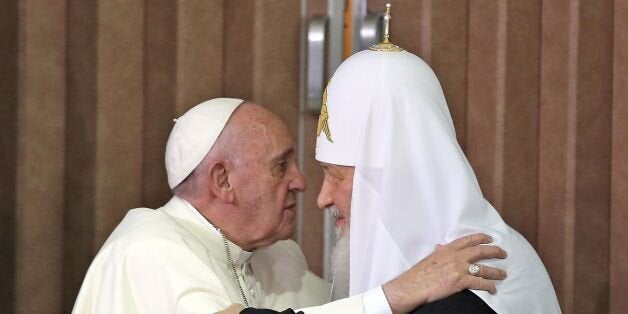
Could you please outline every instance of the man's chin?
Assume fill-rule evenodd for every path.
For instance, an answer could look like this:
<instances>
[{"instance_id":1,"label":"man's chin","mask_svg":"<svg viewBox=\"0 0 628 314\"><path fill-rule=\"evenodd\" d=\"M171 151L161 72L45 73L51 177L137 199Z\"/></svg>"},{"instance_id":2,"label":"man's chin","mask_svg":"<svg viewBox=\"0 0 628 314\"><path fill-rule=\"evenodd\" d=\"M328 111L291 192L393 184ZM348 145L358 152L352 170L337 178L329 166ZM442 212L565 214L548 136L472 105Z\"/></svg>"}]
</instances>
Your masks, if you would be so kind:
<instances>
[{"instance_id":1,"label":"man's chin","mask_svg":"<svg viewBox=\"0 0 628 314\"><path fill-rule=\"evenodd\" d=\"M296 217L288 214L287 216L284 216L284 220L281 223L279 229L281 231L280 233L283 237L280 238L280 240L284 240L290 238L295 234L296 230Z\"/></svg>"},{"instance_id":2,"label":"man's chin","mask_svg":"<svg viewBox=\"0 0 628 314\"><path fill-rule=\"evenodd\" d=\"M262 246L268 246L274 244L278 241L290 239L294 236L296 230L296 226L294 223L290 223L283 226L275 231L271 236L267 237Z\"/></svg>"},{"instance_id":3,"label":"man's chin","mask_svg":"<svg viewBox=\"0 0 628 314\"><path fill-rule=\"evenodd\" d=\"M284 229L287 230L281 234L283 234L283 236L281 239L281 240L285 240L291 238L292 238L295 233L296 229L296 225L295 223L291 223L288 228Z\"/></svg>"}]
</instances>

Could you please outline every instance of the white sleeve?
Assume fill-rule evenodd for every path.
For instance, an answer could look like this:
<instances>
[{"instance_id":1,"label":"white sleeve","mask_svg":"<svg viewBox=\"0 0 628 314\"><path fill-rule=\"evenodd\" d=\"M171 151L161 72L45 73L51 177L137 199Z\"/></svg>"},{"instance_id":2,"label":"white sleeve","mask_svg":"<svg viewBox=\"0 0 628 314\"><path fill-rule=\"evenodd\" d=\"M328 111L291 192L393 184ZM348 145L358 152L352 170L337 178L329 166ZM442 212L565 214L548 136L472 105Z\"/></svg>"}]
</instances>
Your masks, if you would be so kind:
<instances>
[{"instance_id":1,"label":"white sleeve","mask_svg":"<svg viewBox=\"0 0 628 314\"><path fill-rule=\"evenodd\" d=\"M307 314L319 314L338 313L359 314L363 314L363 295L359 294L352 297L342 299L318 306L305 308L301 309L295 310L295 312L301 311Z\"/></svg>"},{"instance_id":2,"label":"white sleeve","mask_svg":"<svg viewBox=\"0 0 628 314\"><path fill-rule=\"evenodd\" d=\"M358 314L362 313L367 314L392 314L392 311L381 286L362 294L356 295L352 297L342 299L319 306L300 309L297 311L302 311L307 314L332 313L345 313Z\"/></svg>"},{"instance_id":3,"label":"white sleeve","mask_svg":"<svg viewBox=\"0 0 628 314\"><path fill-rule=\"evenodd\" d=\"M392 311L388 302L381 286L368 291L363 294L363 310L364 314L392 314Z\"/></svg>"}]
</instances>

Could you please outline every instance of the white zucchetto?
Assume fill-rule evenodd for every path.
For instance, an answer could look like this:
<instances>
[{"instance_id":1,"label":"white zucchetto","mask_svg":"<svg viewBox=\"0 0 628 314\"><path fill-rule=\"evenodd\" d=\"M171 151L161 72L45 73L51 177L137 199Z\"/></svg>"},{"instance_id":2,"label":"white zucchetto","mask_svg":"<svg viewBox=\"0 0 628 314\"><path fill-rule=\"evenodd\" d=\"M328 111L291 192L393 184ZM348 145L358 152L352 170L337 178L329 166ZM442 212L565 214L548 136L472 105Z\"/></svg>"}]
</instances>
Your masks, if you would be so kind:
<instances>
[{"instance_id":1,"label":"white zucchetto","mask_svg":"<svg viewBox=\"0 0 628 314\"><path fill-rule=\"evenodd\" d=\"M407 270L434 250L436 244L444 244L464 235L480 232L493 236L494 243L508 252L508 257L503 260L495 259L479 262L486 265L507 270L508 278L496 282L497 293L492 295L485 291L471 290L498 313L560 313L558 301L548 274L536 252L519 233L507 225L489 202L484 198L474 173L458 143L449 110L439 82L430 67L415 55L405 51L388 52L367 50L355 54L342 63L331 79L324 93L317 140L316 159L325 163L355 167L351 205L350 238L350 295L361 293L383 284Z\"/></svg>"},{"instance_id":2,"label":"white zucchetto","mask_svg":"<svg viewBox=\"0 0 628 314\"><path fill-rule=\"evenodd\" d=\"M193 172L210 150L225 126L233 111L244 101L240 99L226 98L216 98L204 102L190 109L180 117L174 120L175 124L169 136L166 147L165 162L169 186L172 190Z\"/></svg>"}]
</instances>

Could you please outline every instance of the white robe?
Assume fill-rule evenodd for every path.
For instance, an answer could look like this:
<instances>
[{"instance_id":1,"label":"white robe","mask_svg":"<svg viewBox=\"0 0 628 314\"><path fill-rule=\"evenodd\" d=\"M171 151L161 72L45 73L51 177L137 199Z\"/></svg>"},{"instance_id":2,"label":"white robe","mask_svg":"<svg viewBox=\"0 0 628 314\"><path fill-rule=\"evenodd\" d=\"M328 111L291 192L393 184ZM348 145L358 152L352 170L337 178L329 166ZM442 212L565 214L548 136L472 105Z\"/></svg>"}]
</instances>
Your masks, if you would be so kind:
<instances>
[{"instance_id":1,"label":"white robe","mask_svg":"<svg viewBox=\"0 0 628 314\"><path fill-rule=\"evenodd\" d=\"M226 256L222 237L214 230L206 227L196 214L188 209L186 202L174 196L166 205L158 209L138 208L130 211L109 237L93 261L87 272L72 313L211 313L222 310L234 303L243 303L242 298ZM295 242L288 239L257 250L253 255L228 242L241 284L250 306L280 310L321 305L329 300L330 287L328 283L309 271L304 256ZM321 306L302 309L307 313L363 313L362 294Z\"/></svg>"},{"instance_id":2,"label":"white robe","mask_svg":"<svg viewBox=\"0 0 628 314\"><path fill-rule=\"evenodd\" d=\"M448 243L464 235L480 232L492 236L493 243L508 252L508 258L483 260L479 264L505 269L509 277L496 283L497 294L493 294L480 290L471 290L494 310L500 314L529 313L561 313L560 307L549 276L540 258L526 239L505 223L495 208L484 198L476 177L457 140L454 126L440 83L428 65L418 57L406 51L391 52L365 50L351 56L340 65L327 87L324 99L326 115L321 114L321 121L333 141L321 132L317 139L316 159L325 163L355 167L352 185L350 228L350 296L382 284L402 273L433 252L435 245Z\"/></svg>"}]
</instances>

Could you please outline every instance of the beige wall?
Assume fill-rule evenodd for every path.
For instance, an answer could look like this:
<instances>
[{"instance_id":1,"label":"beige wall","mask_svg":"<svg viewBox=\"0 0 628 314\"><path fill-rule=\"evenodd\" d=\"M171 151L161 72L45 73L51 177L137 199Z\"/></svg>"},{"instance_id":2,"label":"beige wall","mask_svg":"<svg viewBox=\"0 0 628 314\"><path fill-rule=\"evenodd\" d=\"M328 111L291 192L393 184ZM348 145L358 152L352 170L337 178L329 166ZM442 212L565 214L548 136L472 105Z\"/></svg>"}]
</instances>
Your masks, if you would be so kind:
<instances>
[{"instance_id":1,"label":"beige wall","mask_svg":"<svg viewBox=\"0 0 628 314\"><path fill-rule=\"evenodd\" d=\"M158 206L169 198L163 165L164 145L174 117L204 99L220 96L242 97L266 105L286 121L295 139L303 127L304 170L310 185L303 198L301 243L312 269L320 274L322 250L322 213L314 207L321 174L312 158L316 117L308 114L299 115L300 1L285 0L133 0L129 1L63 0L10 0L0 3L0 126L0 195L3 205L0 209L0 313L68 313L90 260L129 207ZM628 0L534 0L393 0L392 40L424 58L437 72L449 101L460 142L473 165L485 193L509 223L523 233L537 249L548 267L565 313L621 313L628 305L628 233L624 231L628 222L628 127L628 40L622 30L628 29ZM324 11L325 0L308 0L309 13ZM384 0L370 0L368 7L382 9Z\"/></svg>"}]
</instances>

